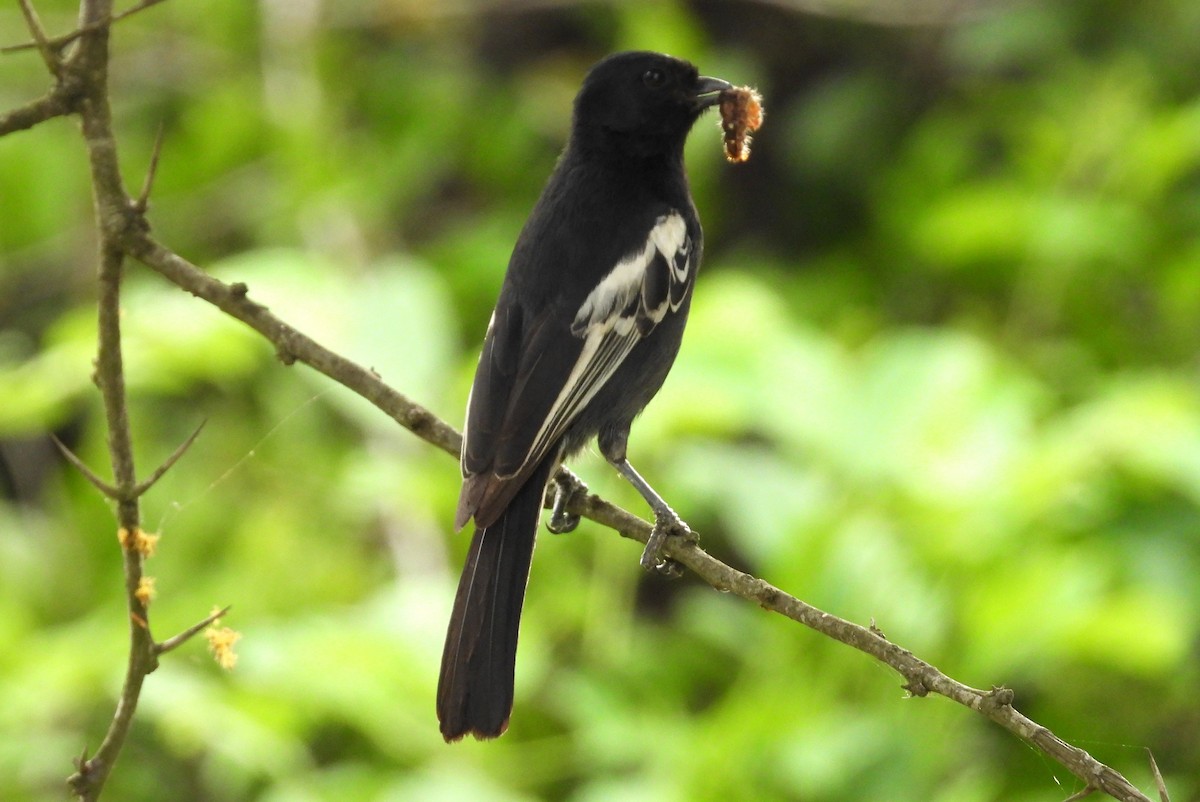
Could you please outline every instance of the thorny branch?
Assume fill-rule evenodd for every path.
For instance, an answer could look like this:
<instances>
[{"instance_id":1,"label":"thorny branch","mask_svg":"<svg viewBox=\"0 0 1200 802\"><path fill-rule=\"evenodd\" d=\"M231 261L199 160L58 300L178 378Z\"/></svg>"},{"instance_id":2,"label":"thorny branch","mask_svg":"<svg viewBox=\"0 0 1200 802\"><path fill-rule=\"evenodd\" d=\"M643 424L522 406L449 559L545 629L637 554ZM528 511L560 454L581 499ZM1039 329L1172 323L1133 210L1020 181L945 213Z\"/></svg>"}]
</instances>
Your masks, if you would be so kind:
<instances>
[{"instance_id":1,"label":"thorny branch","mask_svg":"<svg viewBox=\"0 0 1200 802\"><path fill-rule=\"evenodd\" d=\"M1103 764L1083 750L1069 744L1013 708L1013 692L1003 687L982 691L957 682L903 648L887 640L877 629L865 628L818 609L762 580L731 567L708 554L694 542L677 538L670 540L665 553L715 588L738 595L874 657L897 671L905 680L905 688L913 697L937 693L976 711L1030 743L1079 777L1087 786L1119 800L1149 802L1147 798L1115 770ZM250 299L245 285L220 282L158 243L144 231L134 231L127 239L129 253L185 290L213 304L268 337L285 363L303 362L374 403L380 409L421 438L456 457L461 440L456 430L384 383L378 376L317 344ZM587 518L645 544L651 528L645 520L593 494L578 493L567 505L567 511Z\"/></svg>"},{"instance_id":2,"label":"thorny branch","mask_svg":"<svg viewBox=\"0 0 1200 802\"><path fill-rule=\"evenodd\" d=\"M0 54L16 53L25 50L47 46L54 51L58 52L85 34L120 21L146 9L164 2L164 0L144 0L135 6L122 12L116 13L109 18L92 23L86 23L76 30L62 36L49 39L43 37L39 39L37 31L30 29L35 41L0 47ZM28 4L28 0L21 0L23 7Z\"/></svg>"},{"instance_id":3,"label":"thorny branch","mask_svg":"<svg viewBox=\"0 0 1200 802\"><path fill-rule=\"evenodd\" d=\"M68 785L79 799L89 801L98 799L128 736L145 678L157 668L159 655L179 646L218 616L211 617L160 644L151 635L148 609L150 584L142 565L153 549L154 537L141 532L139 499L181 456L197 435L193 435L145 481L137 481L125 385L120 309L122 274L128 250L124 240L128 229L146 229L142 215L150 180L138 201L131 201L121 179L108 95L109 33L112 20L112 0L81 0L79 45L67 59L61 56L61 47L49 43L30 0L19 1L38 50L57 84L46 96L0 117L0 135L30 127L50 118L74 113L79 116L91 174L98 241L98 348L93 377L103 401L113 481L108 483L59 443L64 455L87 479L115 503L118 537L122 551L124 581L129 620L130 646L124 682L112 721L97 751L89 757L86 750L80 755Z\"/></svg>"},{"instance_id":4,"label":"thorny branch","mask_svg":"<svg viewBox=\"0 0 1200 802\"><path fill-rule=\"evenodd\" d=\"M374 373L327 349L250 299L246 285L222 283L153 239L144 215L153 169L139 198L131 199L121 180L107 94L108 43L113 0L82 0L80 30L61 38L47 39L28 0L21 0L34 42L2 50L38 49L57 82L48 95L0 116L0 135L31 127L53 117L79 113L91 168L99 242L99 345L95 377L104 402L113 474L111 485L71 457L92 482L115 501L124 560L126 593L129 607L131 648L125 681L113 721L98 751L90 758L84 752L69 783L81 800L97 800L129 731L143 681L157 666L158 656L178 646L225 612L219 611L172 638L156 644L151 635L146 604L138 593L147 546L141 532L138 498L183 454L195 434L144 482L137 482L125 395L119 310L121 278L125 257L132 256L187 291L252 327L270 341L285 364L301 361L368 400L417 436L455 456L461 436L450 426L382 381ZM904 687L912 696L941 695L984 715L1064 766L1085 784L1081 794L1100 792L1119 800L1150 801L1120 774L1018 712L1013 705L1014 693L1007 688L975 689L958 682L886 638L876 627L865 628L817 609L765 581L735 569L708 554L694 542L672 538L665 552L713 587L730 592L861 651L890 666L904 678ZM645 521L597 496L580 491L569 500L567 509L644 544L651 528ZM162 1L145 0L120 18ZM61 57L68 43L80 41L68 58Z\"/></svg>"}]
</instances>

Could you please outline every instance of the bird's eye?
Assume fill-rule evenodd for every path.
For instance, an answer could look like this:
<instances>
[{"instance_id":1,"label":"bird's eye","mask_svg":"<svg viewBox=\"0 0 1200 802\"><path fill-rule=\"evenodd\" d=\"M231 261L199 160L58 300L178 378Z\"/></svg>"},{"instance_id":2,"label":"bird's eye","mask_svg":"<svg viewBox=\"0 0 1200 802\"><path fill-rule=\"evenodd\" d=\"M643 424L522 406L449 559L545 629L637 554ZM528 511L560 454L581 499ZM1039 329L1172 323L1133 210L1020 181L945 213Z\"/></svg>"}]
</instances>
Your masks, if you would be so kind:
<instances>
[{"instance_id":1,"label":"bird's eye","mask_svg":"<svg viewBox=\"0 0 1200 802\"><path fill-rule=\"evenodd\" d=\"M659 69L652 68L645 71L642 75L642 81L648 87L654 89L662 87L666 81L666 75Z\"/></svg>"}]
</instances>

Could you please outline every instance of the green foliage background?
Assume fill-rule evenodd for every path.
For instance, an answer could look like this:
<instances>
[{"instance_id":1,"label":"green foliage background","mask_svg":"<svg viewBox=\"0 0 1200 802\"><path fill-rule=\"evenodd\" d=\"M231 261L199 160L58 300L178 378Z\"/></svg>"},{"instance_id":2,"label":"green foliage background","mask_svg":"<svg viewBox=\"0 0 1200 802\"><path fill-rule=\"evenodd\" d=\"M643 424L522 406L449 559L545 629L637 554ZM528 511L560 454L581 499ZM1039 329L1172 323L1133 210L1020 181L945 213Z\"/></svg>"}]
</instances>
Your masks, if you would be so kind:
<instances>
[{"instance_id":1,"label":"green foliage background","mask_svg":"<svg viewBox=\"0 0 1200 802\"><path fill-rule=\"evenodd\" d=\"M725 165L714 124L702 122L689 143L689 165L709 247L684 350L668 384L634 430L632 458L721 557L845 618L869 622L964 683L1013 687L1021 710L1152 790L1144 749L1153 749L1176 802L1200 799L1200 80L1200 6L1192 1L956 4L964 15L949 26L888 25L809 15L768 3L478 4L172 1L118 25L111 76L126 180L138 187L157 127L167 134L151 215L161 239L322 342L363 364L452 422L459 422L482 331L513 241L566 136L570 99L588 64L610 50L647 47L690 57L705 72L762 88L769 114L749 165ZM115 800L811 800L1060 800L1081 787L1069 774L987 722L942 700L905 700L896 675L848 649L702 585L643 576L636 545L588 524L569 537L542 537L527 598L513 728L497 743L442 744L432 705L445 622L467 538L450 532L458 476L454 463L305 367L283 368L258 336L132 263L124 309L132 417L141 470L153 468L203 419L205 434L145 502L146 528L161 532L153 631L164 638L226 603L243 638L237 670L223 674L197 642L170 656L147 683L137 724L105 797ZM46 434L55 431L92 465L106 467L104 419L89 375L95 344L92 235L86 165L74 122L58 120L0 141L0 799L62 799L71 757L104 733L123 671L126 627L113 518L103 499L52 453ZM48 85L37 57L28 53L0 58L0 108L15 107ZM576 465L593 490L639 511L640 501L594 456ZM52 32L70 30L76 10L65 0L36 3ZM0 42L26 39L16 4L0 7Z\"/></svg>"}]
</instances>

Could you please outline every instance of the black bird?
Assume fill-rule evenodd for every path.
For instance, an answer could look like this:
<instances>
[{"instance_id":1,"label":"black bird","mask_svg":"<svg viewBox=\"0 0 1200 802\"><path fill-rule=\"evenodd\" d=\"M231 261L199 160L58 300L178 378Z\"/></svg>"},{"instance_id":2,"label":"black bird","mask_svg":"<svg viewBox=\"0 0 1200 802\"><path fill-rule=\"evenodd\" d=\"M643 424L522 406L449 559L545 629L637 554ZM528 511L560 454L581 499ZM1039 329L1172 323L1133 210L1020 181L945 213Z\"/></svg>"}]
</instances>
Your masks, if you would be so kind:
<instances>
[{"instance_id":1,"label":"black bird","mask_svg":"<svg viewBox=\"0 0 1200 802\"><path fill-rule=\"evenodd\" d=\"M658 565L666 534L690 530L625 459L631 422L659 390L679 350L701 254L702 232L684 171L683 146L693 124L730 83L701 75L691 63L652 52L625 52L608 57L591 68L576 98L568 143L516 243L486 335L468 404L461 459L464 478L455 523L459 529L474 517L476 529L457 592L442 661L437 701L442 736L450 742L470 733L479 738L497 737L506 730L511 712L518 627L539 517L548 483L561 462L596 436L604 457L637 488L654 510L656 524L641 561L648 568ZM565 531L576 524L556 505L551 531Z\"/></svg>"}]
</instances>

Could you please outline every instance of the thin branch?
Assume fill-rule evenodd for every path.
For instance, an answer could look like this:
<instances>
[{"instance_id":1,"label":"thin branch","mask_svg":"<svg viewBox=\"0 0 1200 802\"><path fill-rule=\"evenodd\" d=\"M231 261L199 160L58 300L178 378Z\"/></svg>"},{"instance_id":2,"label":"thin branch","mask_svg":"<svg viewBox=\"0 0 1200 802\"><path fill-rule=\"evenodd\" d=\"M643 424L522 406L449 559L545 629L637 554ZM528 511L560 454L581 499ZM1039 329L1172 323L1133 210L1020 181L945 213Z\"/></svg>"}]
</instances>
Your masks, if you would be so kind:
<instances>
[{"instance_id":1,"label":"thin branch","mask_svg":"<svg viewBox=\"0 0 1200 802\"><path fill-rule=\"evenodd\" d=\"M84 76L85 88L79 109L92 179L96 223L99 236L98 305L98 351L94 376L103 400L108 432L108 443L115 487L118 492L117 519L121 534L126 598L129 615L130 649L124 682L112 723L94 756L81 762L76 773L68 779L68 785L79 798L88 802L98 799L130 730L145 677L157 667L157 655L148 622L147 598L138 592L143 583L143 555L138 537L128 535L140 533L140 509L133 492L137 483L126 396L120 321L120 297L124 252L119 240L126 225L124 210L128 209L128 197L121 181L107 92L109 30L106 23L111 16L111 0L82 0L81 11L82 24L94 26L83 37L69 67Z\"/></svg>"},{"instance_id":2,"label":"thin branch","mask_svg":"<svg viewBox=\"0 0 1200 802\"><path fill-rule=\"evenodd\" d=\"M204 273L201 269L163 246L146 232L130 231L125 243L130 254L190 293L205 300L259 332L274 345L279 359L286 364L299 360L362 396L416 435L450 453L457 455L461 442L458 432L430 412L387 385L373 372L327 349L274 315L265 307L251 300L245 284L227 284Z\"/></svg>"},{"instance_id":3,"label":"thin branch","mask_svg":"<svg viewBox=\"0 0 1200 802\"><path fill-rule=\"evenodd\" d=\"M125 19L146 9L164 2L166 0L144 0L135 6L113 16L109 19L85 24L70 33L57 37L47 39L46 43L52 50L60 52L68 45L84 35ZM0 47L0 54L9 54L37 48L39 44L35 41Z\"/></svg>"},{"instance_id":4,"label":"thin branch","mask_svg":"<svg viewBox=\"0 0 1200 802\"><path fill-rule=\"evenodd\" d=\"M74 109L73 103L67 93L57 89L44 96L0 115L0 136L23 130L27 130L45 121L72 113Z\"/></svg>"},{"instance_id":5,"label":"thin branch","mask_svg":"<svg viewBox=\"0 0 1200 802\"><path fill-rule=\"evenodd\" d=\"M39 51L45 64L50 72L57 77L61 75L62 66L57 54L49 44L43 27L34 8L29 0L18 0L29 29L33 37L35 45Z\"/></svg>"},{"instance_id":6,"label":"thin branch","mask_svg":"<svg viewBox=\"0 0 1200 802\"><path fill-rule=\"evenodd\" d=\"M0 115L0 137L19 130L25 130L47 120L74 112L80 86L78 80L68 80L68 72L59 55L59 51L48 41L40 20L30 0L19 0L19 4L34 41L27 46L37 49L49 71L56 79L55 87L44 96L17 108Z\"/></svg>"},{"instance_id":7,"label":"thin branch","mask_svg":"<svg viewBox=\"0 0 1200 802\"><path fill-rule=\"evenodd\" d=\"M676 538L669 541L665 553L717 589L728 591L859 650L894 668L905 680L905 687L914 697L936 693L980 713L1044 752L1089 785L1120 801L1150 802L1123 776L1017 711L1012 705L1013 692L1000 687L985 692L957 682L903 648L887 640L877 629L865 628L815 608L768 583L717 560L691 541ZM143 232L133 234L127 244L131 254L192 294L205 299L266 336L288 363L298 359L366 398L422 439L457 457L460 441L459 433L428 411L387 386L374 374L324 348L249 299L244 285L229 285L210 276L152 239ZM639 517L592 494L576 494L565 510L587 518L645 544L651 526Z\"/></svg>"},{"instance_id":8,"label":"thin branch","mask_svg":"<svg viewBox=\"0 0 1200 802\"><path fill-rule=\"evenodd\" d=\"M55 435L51 434L51 439L65 459L74 467L94 486L105 496L112 499L117 499L120 495L120 491L97 475Z\"/></svg>"},{"instance_id":9,"label":"thin branch","mask_svg":"<svg viewBox=\"0 0 1200 802\"><path fill-rule=\"evenodd\" d=\"M217 620L225 616L232 607L227 606L219 610L215 611L200 621L184 630L178 634L155 645L155 652L159 655L167 653L182 645L199 633L208 626Z\"/></svg>"},{"instance_id":10,"label":"thin branch","mask_svg":"<svg viewBox=\"0 0 1200 802\"><path fill-rule=\"evenodd\" d=\"M157 483L178 461L186 452L195 441L208 422L203 420L187 439L146 479L136 484L132 490L132 497L137 498L143 495Z\"/></svg>"},{"instance_id":11,"label":"thin branch","mask_svg":"<svg viewBox=\"0 0 1200 802\"><path fill-rule=\"evenodd\" d=\"M896 670L906 681L904 688L916 697L936 693L980 713L1034 746L1069 770L1081 780L1114 798L1131 802L1150 802L1147 798L1115 770L1096 760L1085 751L1067 743L1014 708L1012 690L996 688L986 692L959 683L905 649L887 640L878 629L862 627L814 607L763 580L733 568L711 556L692 541L674 537L668 544L666 554L695 573L716 589L731 592L867 654ZM568 511L581 515L644 543L649 536L650 526L643 520L593 495L589 495L582 503L569 505Z\"/></svg>"}]
</instances>

